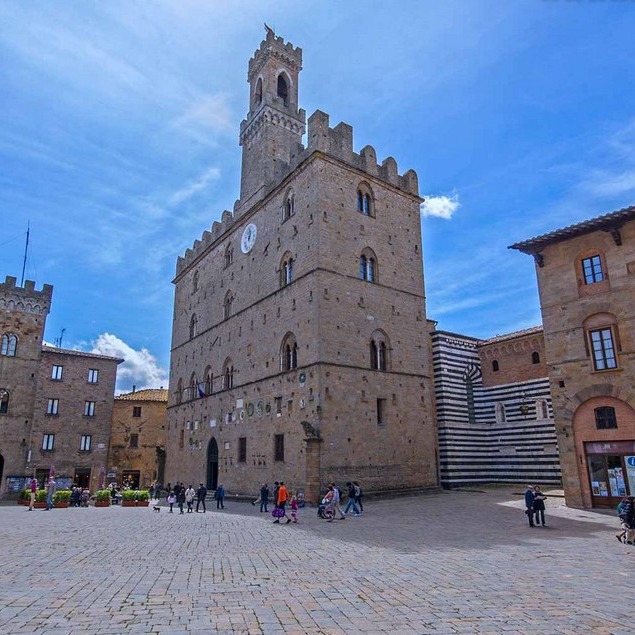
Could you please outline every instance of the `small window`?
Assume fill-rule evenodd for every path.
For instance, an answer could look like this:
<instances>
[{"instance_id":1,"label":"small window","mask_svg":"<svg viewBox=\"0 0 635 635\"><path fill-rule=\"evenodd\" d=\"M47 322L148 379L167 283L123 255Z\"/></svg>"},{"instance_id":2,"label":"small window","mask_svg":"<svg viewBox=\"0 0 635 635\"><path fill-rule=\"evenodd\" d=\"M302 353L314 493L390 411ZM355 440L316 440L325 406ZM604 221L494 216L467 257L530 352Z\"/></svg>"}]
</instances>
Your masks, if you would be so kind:
<instances>
[{"instance_id":1,"label":"small window","mask_svg":"<svg viewBox=\"0 0 635 635\"><path fill-rule=\"evenodd\" d=\"M223 389L232 389L234 381L234 370L232 361L229 359L227 359L223 367Z\"/></svg>"},{"instance_id":2,"label":"small window","mask_svg":"<svg viewBox=\"0 0 635 635\"><path fill-rule=\"evenodd\" d=\"M499 363L497 360L493 360L492 363L492 371L494 372L498 372L499 370Z\"/></svg>"},{"instance_id":3,"label":"small window","mask_svg":"<svg viewBox=\"0 0 635 635\"><path fill-rule=\"evenodd\" d=\"M197 334L197 317L194 313L191 317L189 329L189 335L190 339L193 339Z\"/></svg>"},{"instance_id":4,"label":"small window","mask_svg":"<svg viewBox=\"0 0 635 635\"><path fill-rule=\"evenodd\" d=\"M139 435L137 434L130 434L129 445L130 448L138 448L139 439Z\"/></svg>"},{"instance_id":5,"label":"small window","mask_svg":"<svg viewBox=\"0 0 635 635\"><path fill-rule=\"evenodd\" d=\"M223 311L224 319L228 319L232 314L232 306L234 298L232 292L229 290L226 294L223 306Z\"/></svg>"},{"instance_id":6,"label":"small window","mask_svg":"<svg viewBox=\"0 0 635 635\"><path fill-rule=\"evenodd\" d=\"M233 260L233 250L231 246L227 246L225 253L224 259L225 263L225 268L229 267L232 264Z\"/></svg>"},{"instance_id":7,"label":"small window","mask_svg":"<svg viewBox=\"0 0 635 635\"><path fill-rule=\"evenodd\" d=\"M53 451L54 447L54 439L55 435L53 434L44 434L43 437L42 446L42 450L45 451Z\"/></svg>"},{"instance_id":8,"label":"small window","mask_svg":"<svg viewBox=\"0 0 635 635\"><path fill-rule=\"evenodd\" d=\"M278 76L277 83L277 95L282 99L284 106L288 106L288 85L286 79L282 73Z\"/></svg>"},{"instance_id":9,"label":"small window","mask_svg":"<svg viewBox=\"0 0 635 635\"><path fill-rule=\"evenodd\" d=\"M608 370L617 368L617 362L613 337L613 333L611 328L603 328L601 329L593 330L589 332L593 356L595 370Z\"/></svg>"},{"instance_id":10,"label":"small window","mask_svg":"<svg viewBox=\"0 0 635 635\"><path fill-rule=\"evenodd\" d=\"M374 202L372 193L368 184L362 182L357 191L357 211L366 216L374 216Z\"/></svg>"},{"instance_id":11,"label":"small window","mask_svg":"<svg viewBox=\"0 0 635 635\"><path fill-rule=\"evenodd\" d=\"M375 283L377 279L377 261L374 252L367 248L364 251L360 257L360 262L359 269L360 279Z\"/></svg>"},{"instance_id":12,"label":"small window","mask_svg":"<svg viewBox=\"0 0 635 635\"><path fill-rule=\"evenodd\" d=\"M263 85L262 80L263 79L259 78L256 85L255 92L255 105L257 106L261 104L262 100L263 90Z\"/></svg>"},{"instance_id":13,"label":"small window","mask_svg":"<svg viewBox=\"0 0 635 635\"><path fill-rule=\"evenodd\" d=\"M92 383L94 384L98 383L98 379L99 373L98 369L89 369L88 374L88 383Z\"/></svg>"},{"instance_id":14,"label":"small window","mask_svg":"<svg viewBox=\"0 0 635 635\"><path fill-rule=\"evenodd\" d=\"M90 435L82 435L80 441L80 451L85 452L86 452L90 451L91 447L92 436Z\"/></svg>"},{"instance_id":15,"label":"small window","mask_svg":"<svg viewBox=\"0 0 635 635\"><path fill-rule=\"evenodd\" d=\"M582 266L585 284L591 284L605 280L602 268L601 258L598 254L593 256L588 258L584 258L582 261Z\"/></svg>"},{"instance_id":16,"label":"small window","mask_svg":"<svg viewBox=\"0 0 635 635\"><path fill-rule=\"evenodd\" d=\"M385 425L386 421L386 399L378 398L376 401L376 409L377 425L381 426Z\"/></svg>"},{"instance_id":17,"label":"small window","mask_svg":"<svg viewBox=\"0 0 635 635\"><path fill-rule=\"evenodd\" d=\"M290 254L286 254L281 262L280 269L280 286L283 287L291 283L293 279L293 274L294 260Z\"/></svg>"},{"instance_id":18,"label":"small window","mask_svg":"<svg viewBox=\"0 0 635 635\"><path fill-rule=\"evenodd\" d=\"M175 393L176 401L177 405L182 403L183 399L183 382L180 378L177 384L176 395Z\"/></svg>"},{"instance_id":19,"label":"small window","mask_svg":"<svg viewBox=\"0 0 635 635\"><path fill-rule=\"evenodd\" d=\"M15 356L17 348L17 336L13 334L3 334L2 339L0 350L0 354L4 356Z\"/></svg>"},{"instance_id":20,"label":"small window","mask_svg":"<svg viewBox=\"0 0 635 635\"><path fill-rule=\"evenodd\" d=\"M238 448L238 463L246 463L247 457L247 437L241 437L237 440L239 441Z\"/></svg>"},{"instance_id":21,"label":"small window","mask_svg":"<svg viewBox=\"0 0 635 635\"><path fill-rule=\"evenodd\" d=\"M612 407L605 406L603 407L599 407L594 410L595 415L596 427L598 430L605 429L617 429L617 423L615 409Z\"/></svg>"},{"instance_id":22,"label":"small window","mask_svg":"<svg viewBox=\"0 0 635 635\"><path fill-rule=\"evenodd\" d=\"M285 372L296 369L298 364L298 347L296 339L292 333L288 333L283 340L280 353L280 371Z\"/></svg>"},{"instance_id":23,"label":"small window","mask_svg":"<svg viewBox=\"0 0 635 635\"><path fill-rule=\"evenodd\" d=\"M383 331L376 331L373 335L370 342L370 368L373 370L384 371L388 371L388 351L387 338Z\"/></svg>"},{"instance_id":24,"label":"small window","mask_svg":"<svg viewBox=\"0 0 635 635\"><path fill-rule=\"evenodd\" d=\"M63 366L59 365L52 365L51 379L56 381L60 381L62 380L63 370Z\"/></svg>"},{"instance_id":25,"label":"small window","mask_svg":"<svg viewBox=\"0 0 635 635\"><path fill-rule=\"evenodd\" d=\"M141 406L133 406L133 417L136 418L140 418L141 416Z\"/></svg>"},{"instance_id":26,"label":"small window","mask_svg":"<svg viewBox=\"0 0 635 635\"><path fill-rule=\"evenodd\" d=\"M94 416L95 412L95 402L93 401L85 401L84 414L84 416Z\"/></svg>"},{"instance_id":27,"label":"small window","mask_svg":"<svg viewBox=\"0 0 635 635\"><path fill-rule=\"evenodd\" d=\"M9 392L5 389L0 389L0 414L7 414L8 410L9 398Z\"/></svg>"},{"instance_id":28,"label":"small window","mask_svg":"<svg viewBox=\"0 0 635 635\"><path fill-rule=\"evenodd\" d=\"M532 364L539 364L540 362L540 356L538 352L532 352Z\"/></svg>"},{"instance_id":29,"label":"small window","mask_svg":"<svg viewBox=\"0 0 635 635\"><path fill-rule=\"evenodd\" d=\"M284 434L276 434L274 438L275 440L275 449L274 460L284 462Z\"/></svg>"},{"instance_id":30,"label":"small window","mask_svg":"<svg viewBox=\"0 0 635 635\"><path fill-rule=\"evenodd\" d=\"M291 218L295 213L295 197L293 192L289 192L286 197L284 202L283 209L283 222Z\"/></svg>"},{"instance_id":31,"label":"small window","mask_svg":"<svg viewBox=\"0 0 635 635\"><path fill-rule=\"evenodd\" d=\"M275 397L276 413L277 417L282 415L282 397Z\"/></svg>"},{"instance_id":32,"label":"small window","mask_svg":"<svg viewBox=\"0 0 635 635\"><path fill-rule=\"evenodd\" d=\"M179 448L182 449L184 448L184 430L180 430L179 443Z\"/></svg>"},{"instance_id":33,"label":"small window","mask_svg":"<svg viewBox=\"0 0 635 635\"><path fill-rule=\"evenodd\" d=\"M192 284L192 293L196 293L198 291L199 281L199 272L195 271L193 275Z\"/></svg>"},{"instance_id":34,"label":"small window","mask_svg":"<svg viewBox=\"0 0 635 635\"><path fill-rule=\"evenodd\" d=\"M59 400L57 399L48 399L47 406L46 414L51 415L58 415L59 411Z\"/></svg>"}]
</instances>

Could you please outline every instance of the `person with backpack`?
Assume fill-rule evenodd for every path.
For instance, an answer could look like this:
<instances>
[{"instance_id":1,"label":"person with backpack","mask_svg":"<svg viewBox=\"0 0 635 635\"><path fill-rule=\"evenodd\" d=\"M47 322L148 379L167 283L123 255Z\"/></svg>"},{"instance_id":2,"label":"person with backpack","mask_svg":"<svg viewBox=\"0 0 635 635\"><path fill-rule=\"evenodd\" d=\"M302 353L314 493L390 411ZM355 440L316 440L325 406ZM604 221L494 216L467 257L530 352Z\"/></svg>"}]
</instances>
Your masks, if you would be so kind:
<instances>
[{"instance_id":1,"label":"person with backpack","mask_svg":"<svg viewBox=\"0 0 635 635\"><path fill-rule=\"evenodd\" d=\"M635 533L635 498L632 496L627 496L620 504L619 513L622 529L622 533L616 536L620 542L623 542L627 544L634 544L633 538Z\"/></svg>"},{"instance_id":2,"label":"person with backpack","mask_svg":"<svg viewBox=\"0 0 635 635\"><path fill-rule=\"evenodd\" d=\"M358 482L353 480L353 484L355 488L355 501L360 511L360 514L364 513L363 512L362 496L363 496L362 490Z\"/></svg>"},{"instance_id":3,"label":"person with backpack","mask_svg":"<svg viewBox=\"0 0 635 635\"><path fill-rule=\"evenodd\" d=\"M184 514L184 511L183 506L186 501L186 491L184 487L180 486L177 494L176 495L176 499L179 507L180 513L180 514Z\"/></svg>"},{"instance_id":4,"label":"person with backpack","mask_svg":"<svg viewBox=\"0 0 635 635\"><path fill-rule=\"evenodd\" d=\"M200 483L199 487L196 492L197 496L196 513L199 513L199 505L202 504L204 514L206 511L206 505L205 501L207 494L207 490L203 484L204 483Z\"/></svg>"},{"instance_id":5,"label":"person with backpack","mask_svg":"<svg viewBox=\"0 0 635 635\"><path fill-rule=\"evenodd\" d=\"M356 493L355 486L350 482L347 483L348 497L348 501L343 512L345 516L349 511L352 508L355 516L360 516L359 510L356 504Z\"/></svg>"}]
</instances>

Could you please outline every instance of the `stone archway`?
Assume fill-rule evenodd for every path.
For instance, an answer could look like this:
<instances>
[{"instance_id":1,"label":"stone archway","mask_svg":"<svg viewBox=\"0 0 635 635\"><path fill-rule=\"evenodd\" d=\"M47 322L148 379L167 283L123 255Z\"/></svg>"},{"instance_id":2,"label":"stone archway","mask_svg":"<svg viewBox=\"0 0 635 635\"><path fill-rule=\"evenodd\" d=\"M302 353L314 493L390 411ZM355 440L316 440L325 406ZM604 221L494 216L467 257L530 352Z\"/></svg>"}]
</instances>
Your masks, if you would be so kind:
<instances>
[{"instance_id":1,"label":"stone archway","mask_svg":"<svg viewBox=\"0 0 635 635\"><path fill-rule=\"evenodd\" d=\"M208 445L207 456L207 481L206 485L208 490L216 490L218 483L218 444L213 436Z\"/></svg>"}]
</instances>

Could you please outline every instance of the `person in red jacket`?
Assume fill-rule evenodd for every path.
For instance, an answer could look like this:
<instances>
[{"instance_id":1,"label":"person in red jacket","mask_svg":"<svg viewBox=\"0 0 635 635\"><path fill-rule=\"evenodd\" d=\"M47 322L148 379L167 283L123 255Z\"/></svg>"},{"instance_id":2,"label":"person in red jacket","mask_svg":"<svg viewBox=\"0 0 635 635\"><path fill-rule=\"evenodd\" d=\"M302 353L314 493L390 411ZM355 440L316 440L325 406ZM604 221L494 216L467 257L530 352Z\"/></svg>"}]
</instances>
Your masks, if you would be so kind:
<instances>
[{"instance_id":1,"label":"person in red jacket","mask_svg":"<svg viewBox=\"0 0 635 635\"><path fill-rule=\"evenodd\" d=\"M277 507L283 511L282 515L273 522L275 523L279 523L281 518L286 516L286 512L285 508L289 497L287 488L285 487L284 482L280 482L276 504ZM291 518L287 518L287 523L291 522Z\"/></svg>"}]
</instances>

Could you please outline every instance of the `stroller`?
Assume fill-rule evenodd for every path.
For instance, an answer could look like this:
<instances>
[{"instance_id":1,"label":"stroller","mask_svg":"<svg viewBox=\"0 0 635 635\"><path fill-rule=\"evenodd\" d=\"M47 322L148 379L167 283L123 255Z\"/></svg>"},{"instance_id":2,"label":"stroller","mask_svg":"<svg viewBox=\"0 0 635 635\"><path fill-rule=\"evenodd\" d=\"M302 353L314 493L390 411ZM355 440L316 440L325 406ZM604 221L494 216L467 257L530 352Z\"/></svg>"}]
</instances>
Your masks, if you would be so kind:
<instances>
[{"instance_id":1,"label":"stroller","mask_svg":"<svg viewBox=\"0 0 635 635\"><path fill-rule=\"evenodd\" d=\"M329 520L333 518L333 511L331 503L325 497L318 506L317 511L317 517L324 519Z\"/></svg>"}]
</instances>

